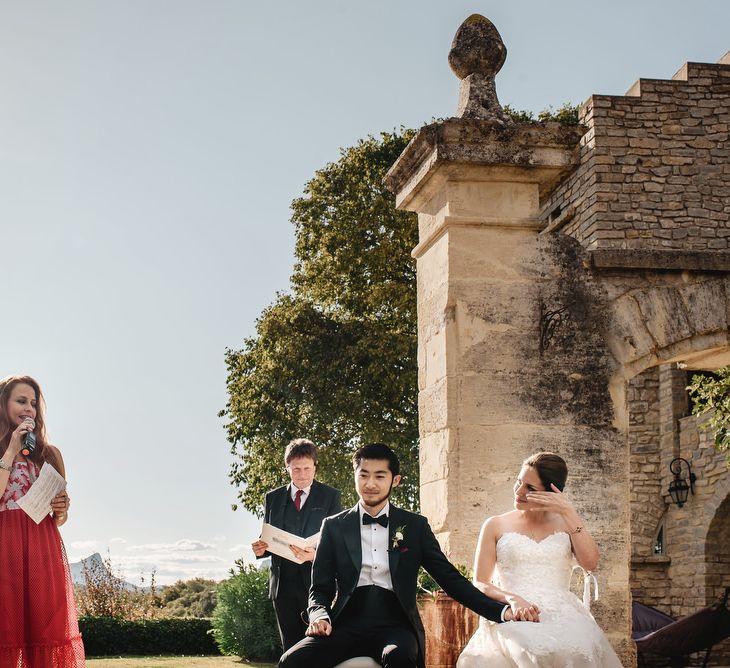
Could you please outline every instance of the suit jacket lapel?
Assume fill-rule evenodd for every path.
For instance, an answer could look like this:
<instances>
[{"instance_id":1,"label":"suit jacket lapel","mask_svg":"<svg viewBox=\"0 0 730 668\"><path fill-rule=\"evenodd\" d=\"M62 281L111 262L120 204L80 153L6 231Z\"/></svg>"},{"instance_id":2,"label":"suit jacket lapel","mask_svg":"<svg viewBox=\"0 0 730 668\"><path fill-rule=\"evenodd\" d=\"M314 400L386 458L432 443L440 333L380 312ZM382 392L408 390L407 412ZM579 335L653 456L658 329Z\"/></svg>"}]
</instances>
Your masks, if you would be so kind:
<instances>
[{"instance_id":1,"label":"suit jacket lapel","mask_svg":"<svg viewBox=\"0 0 730 668\"><path fill-rule=\"evenodd\" d=\"M319 522L316 526L309 526L312 524L313 516L311 512L312 508L316 507L320 502L321 485L315 480L312 484L309 494L301 511L310 511L305 514L304 526L303 529L304 535L306 538L320 530ZM320 516L318 512L317 516Z\"/></svg>"},{"instance_id":2,"label":"suit jacket lapel","mask_svg":"<svg viewBox=\"0 0 730 668\"><path fill-rule=\"evenodd\" d=\"M360 516L357 504L343 519L343 538L348 554L351 558L358 574L362 566L362 549L360 525Z\"/></svg>"},{"instance_id":3,"label":"suit jacket lapel","mask_svg":"<svg viewBox=\"0 0 730 668\"><path fill-rule=\"evenodd\" d=\"M284 513L286 505L286 500L289 493L289 486L281 489L281 493L277 495L276 503L272 505L272 509L270 521L270 524L279 528L283 528L284 524Z\"/></svg>"},{"instance_id":4,"label":"suit jacket lapel","mask_svg":"<svg viewBox=\"0 0 730 668\"><path fill-rule=\"evenodd\" d=\"M395 588L396 574L400 559L400 551L398 547L394 547L395 536L397 529L401 529L403 525L400 521L402 517L400 510L391 504L390 509L388 527L389 535L388 546L389 564L391 579ZM405 543L405 536L401 542Z\"/></svg>"}]
</instances>

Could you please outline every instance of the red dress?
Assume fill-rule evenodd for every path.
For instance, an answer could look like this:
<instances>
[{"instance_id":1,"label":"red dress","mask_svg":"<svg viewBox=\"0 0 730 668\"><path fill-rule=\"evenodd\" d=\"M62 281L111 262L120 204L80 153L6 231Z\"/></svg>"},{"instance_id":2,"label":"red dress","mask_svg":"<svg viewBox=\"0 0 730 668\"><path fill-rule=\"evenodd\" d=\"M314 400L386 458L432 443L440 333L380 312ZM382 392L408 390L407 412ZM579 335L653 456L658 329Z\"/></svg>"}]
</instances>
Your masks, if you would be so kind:
<instances>
[{"instance_id":1,"label":"red dress","mask_svg":"<svg viewBox=\"0 0 730 668\"><path fill-rule=\"evenodd\" d=\"M82 668L85 664L83 645L79 631L74 597L69 568L62 540L54 519L49 515L38 526L15 502L26 493L38 474L38 468L33 462L18 462L14 465L4 493L0 501L0 668Z\"/></svg>"}]
</instances>

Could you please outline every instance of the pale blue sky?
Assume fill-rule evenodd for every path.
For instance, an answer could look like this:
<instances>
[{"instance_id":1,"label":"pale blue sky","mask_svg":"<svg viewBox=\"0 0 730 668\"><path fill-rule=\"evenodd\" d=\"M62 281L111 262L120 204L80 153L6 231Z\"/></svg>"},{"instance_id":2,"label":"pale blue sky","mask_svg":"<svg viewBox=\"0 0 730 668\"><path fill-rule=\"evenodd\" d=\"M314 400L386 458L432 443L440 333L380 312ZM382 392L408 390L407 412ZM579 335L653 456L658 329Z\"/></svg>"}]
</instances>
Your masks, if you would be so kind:
<instances>
[{"instance_id":1,"label":"pale blue sky","mask_svg":"<svg viewBox=\"0 0 730 668\"><path fill-rule=\"evenodd\" d=\"M65 0L61 2L0 0L0 221L5 307L0 326L0 374L29 373L37 377L47 393L49 434L65 455L73 506L63 533L72 560L107 548L130 580L155 565L162 583L199 575L223 578L235 557L253 557L245 546L258 534L258 520L229 508L236 496L227 479L230 456L217 411L226 404L224 351L253 333L256 316L287 284L293 262L293 234L288 207L317 168L338 157L338 149L368 134L452 115L459 86L445 59L460 21L477 11L494 21L508 48L507 61L497 80L499 99L515 108L534 110L584 100L593 93L623 94L637 78L669 78L687 60L715 62L729 49L730 4L722 0L577 2L422 0L226 0Z\"/></svg>"}]
</instances>

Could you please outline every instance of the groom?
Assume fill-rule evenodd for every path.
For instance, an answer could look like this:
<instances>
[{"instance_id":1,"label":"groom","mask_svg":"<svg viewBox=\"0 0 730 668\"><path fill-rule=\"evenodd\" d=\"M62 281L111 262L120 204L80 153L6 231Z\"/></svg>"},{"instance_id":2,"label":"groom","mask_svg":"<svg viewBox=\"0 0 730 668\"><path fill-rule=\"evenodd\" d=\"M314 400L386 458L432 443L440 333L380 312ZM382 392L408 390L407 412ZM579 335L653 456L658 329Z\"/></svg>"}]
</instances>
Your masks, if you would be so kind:
<instances>
[{"instance_id":1,"label":"groom","mask_svg":"<svg viewBox=\"0 0 730 668\"><path fill-rule=\"evenodd\" d=\"M279 668L330 668L347 659L357 656L371 656L385 668L425 667L425 635L416 604L418 567L423 566L450 596L479 614L494 621L512 620L510 607L488 598L463 577L444 555L426 519L389 504L390 491L400 482L398 457L387 445L375 443L362 446L353 456L356 489L360 500L356 507L324 520L313 566L309 603L309 623L307 637L288 650L280 659Z\"/></svg>"}]
</instances>

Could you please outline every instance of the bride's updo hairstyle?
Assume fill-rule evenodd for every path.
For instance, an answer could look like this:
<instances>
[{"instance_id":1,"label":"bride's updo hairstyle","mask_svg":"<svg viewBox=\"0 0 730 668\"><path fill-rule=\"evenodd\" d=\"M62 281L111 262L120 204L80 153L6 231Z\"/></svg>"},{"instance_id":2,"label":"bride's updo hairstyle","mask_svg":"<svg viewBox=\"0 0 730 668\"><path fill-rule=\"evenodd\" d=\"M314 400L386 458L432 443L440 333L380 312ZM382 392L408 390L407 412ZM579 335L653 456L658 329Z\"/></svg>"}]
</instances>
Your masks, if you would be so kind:
<instances>
[{"instance_id":1,"label":"bride's updo hairstyle","mask_svg":"<svg viewBox=\"0 0 730 668\"><path fill-rule=\"evenodd\" d=\"M566 462L557 454L550 452L539 452L530 456L523 462L523 466L527 466L533 468L537 473L543 486L546 491L552 491L551 484L553 484L562 492L564 488L568 473Z\"/></svg>"}]
</instances>

